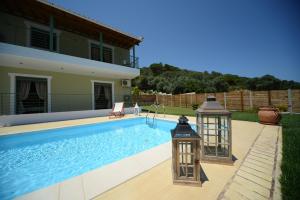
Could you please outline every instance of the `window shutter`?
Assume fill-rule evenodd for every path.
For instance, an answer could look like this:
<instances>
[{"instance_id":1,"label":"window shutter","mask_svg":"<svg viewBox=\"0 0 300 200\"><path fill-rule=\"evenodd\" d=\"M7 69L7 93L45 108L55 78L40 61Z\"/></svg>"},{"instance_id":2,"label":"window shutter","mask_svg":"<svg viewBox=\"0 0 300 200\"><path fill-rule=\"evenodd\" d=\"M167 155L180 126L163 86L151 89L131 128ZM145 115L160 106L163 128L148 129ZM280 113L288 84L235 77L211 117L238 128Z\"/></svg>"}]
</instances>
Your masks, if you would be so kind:
<instances>
[{"instance_id":1,"label":"window shutter","mask_svg":"<svg viewBox=\"0 0 300 200\"><path fill-rule=\"evenodd\" d=\"M103 47L103 61L108 63L112 63L113 61L112 49L107 47Z\"/></svg>"},{"instance_id":2,"label":"window shutter","mask_svg":"<svg viewBox=\"0 0 300 200\"><path fill-rule=\"evenodd\" d=\"M43 49L50 50L50 41L49 39L50 35L49 31L47 31L39 29L32 27L31 28L31 32L30 45L33 47L41 48ZM53 36L53 50L56 51L57 47L56 48L57 40L56 33L54 33Z\"/></svg>"},{"instance_id":3,"label":"window shutter","mask_svg":"<svg viewBox=\"0 0 300 200\"><path fill-rule=\"evenodd\" d=\"M113 63L113 53L112 48L106 47L104 45L103 50L103 62L112 63ZM94 60L100 61L100 50L99 45L93 44L91 44L91 59Z\"/></svg>"}]
</instances>

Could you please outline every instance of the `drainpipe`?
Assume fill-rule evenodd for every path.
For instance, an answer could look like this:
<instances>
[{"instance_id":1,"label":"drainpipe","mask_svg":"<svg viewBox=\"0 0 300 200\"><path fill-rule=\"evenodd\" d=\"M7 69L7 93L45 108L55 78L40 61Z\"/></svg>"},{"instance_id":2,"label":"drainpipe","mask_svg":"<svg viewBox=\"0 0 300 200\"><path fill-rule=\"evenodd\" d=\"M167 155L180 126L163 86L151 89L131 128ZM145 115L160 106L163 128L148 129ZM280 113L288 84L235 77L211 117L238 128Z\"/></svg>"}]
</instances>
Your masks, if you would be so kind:
<instances>
[{"instance_id":1,"label":"drainpipe","mask_svg":"<svg viewBox=\"0 0 300 200\"><path fill-rule=\"evenodd\" d=\"M103 61L103 35L101 31L99 34L99 49L100 57L100 61Z\"/></svg>"},{"instance_id":2,"label":"drainpipe","mask_svg":"<svg viewBox=\"0 0 300 200\"><path fill-rule=\"evenodd\" d=\"M135 68L135 46L134 44L132 51L133 49L133 68Z\"/></svg>"},{"instance_id":3,"label":"drainpipe","mask_svg":"<svg viewBox=\"0 0 300 200\"><path fill-rule=\"evenodd\" d=\"M53 35L54 31L54 19L52 15L51 14L49 21L50 19L50 24L48 25L50 25L49 29L50 27L49 38L50 36L49 40L49 43L50 51L54 51L53 42L53 37L54 33Z\"/></svg>"}]
</instances>

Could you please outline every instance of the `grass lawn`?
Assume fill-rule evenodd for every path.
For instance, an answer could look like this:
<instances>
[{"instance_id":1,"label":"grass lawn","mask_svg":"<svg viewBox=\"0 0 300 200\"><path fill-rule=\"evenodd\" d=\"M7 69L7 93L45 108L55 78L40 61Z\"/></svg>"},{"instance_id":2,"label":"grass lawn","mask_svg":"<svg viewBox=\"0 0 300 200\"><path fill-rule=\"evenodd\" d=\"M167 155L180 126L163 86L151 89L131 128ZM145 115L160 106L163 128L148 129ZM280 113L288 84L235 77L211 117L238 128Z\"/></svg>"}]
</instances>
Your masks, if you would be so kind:
<instances>
[{"instance_id":1,"label":"grass lawn","mask_svg":"<svg viewBox=\"0 0 300 200\"><path fill-rule=\"evenodd\" d=\"M280 179L281 184L282 196L282 200L291 200L300 199L300 115L284 115L281 122L283 129L283 155L281 167L282 171L282 175Z\"/></svg>"},{"instance_id":2,"label":"grass lawn","mask_svg":"<svg viewBox=\"0 0 300 200\"><path fill-rule=\"evenodd\" d=\"M281 124L283 128L283 154L281 167L282 173L280 180L283 200L291 200L300 199L300 115L293 115L287 114L282 116ZM232 120L238 120L258 122L257 113L253 112L232 112ZM178 115L195 116L195 111L190 108L169 107L165 107L165 114ZM144 106L143 109L148 110L154 111L154 109L149 106ZM158 111L159 113L163 113L163 109L161 107Z\"/></svg>"},{"instance_id":3,"label":"grass lawn","mask_svg":"<svg viewBox=\"0 0 300 200\"><path fill-rule=\"evenodd\" d=\"M195 116L195 110L191 109L193 108L188 108L172 107L166 106L165 109L165 114L176 115L183 115L181 114L188 116ZM254 112L237 112L237 111L232 113L232 119L235 120L251 121L258 122L258 118L256 113ZM149 110L154 111L153 107L147 106L143 106L143 110ZM158 113L163 113L163 107L159 108Z\"/></svg>"}]
</instances>

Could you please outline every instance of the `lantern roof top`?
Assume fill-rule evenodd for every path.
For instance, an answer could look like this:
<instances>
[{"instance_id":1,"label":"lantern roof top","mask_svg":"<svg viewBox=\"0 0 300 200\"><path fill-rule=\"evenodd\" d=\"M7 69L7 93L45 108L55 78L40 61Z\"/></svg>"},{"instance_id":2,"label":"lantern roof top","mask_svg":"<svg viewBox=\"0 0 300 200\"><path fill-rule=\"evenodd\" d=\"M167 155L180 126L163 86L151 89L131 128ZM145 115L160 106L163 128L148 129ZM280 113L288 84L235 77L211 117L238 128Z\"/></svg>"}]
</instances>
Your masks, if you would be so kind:
<instances>
[{"instance_id":1,"label":"lantern roof top","mask_svg":"<svg viewBox=\"0 0 300 200\"><path fill-rule=\"evenodd\" d=\"M171 130L171 132L172 138L183 139L190 139L188 138L200 139L200 136L195 132L197 131L193 130L188 122L188 119L183 115L177 120L179 121L176 126L175 129Z\"/></svg>"},{"instance_id":2,"label":"lantern roof top","mask_svg":"<svg viewBox=\"0 0 300 200\"><path fill-rule=\"evenodd\" d=\"M231 115L231 114L228 110L224 109L224 107L217 101L215 96L209 95L206 100L200 107L200 108L196 110L197 113L204 114L218 114Z\"/></svg>"}]
</instances>

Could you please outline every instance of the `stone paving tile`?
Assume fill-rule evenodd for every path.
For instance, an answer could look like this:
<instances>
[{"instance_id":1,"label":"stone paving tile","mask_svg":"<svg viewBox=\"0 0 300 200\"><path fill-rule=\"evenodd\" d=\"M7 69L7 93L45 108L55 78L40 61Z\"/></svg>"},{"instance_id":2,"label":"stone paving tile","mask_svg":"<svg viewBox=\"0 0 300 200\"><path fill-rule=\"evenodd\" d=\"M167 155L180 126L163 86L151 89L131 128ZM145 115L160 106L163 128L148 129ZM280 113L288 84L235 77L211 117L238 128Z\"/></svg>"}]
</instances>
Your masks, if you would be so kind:
<instances>
[{"instance_id":1,"label":"stone paving tile","mask_svg":"<svg viewBox=\"0 0 300 200\"><path fill-rule=\"evenodd\" d=\"M235 178L235 182L248 189L249 190L259 194L264 197L267 198L269 197L270 193L271 192L267 189L255 183L251 182L248 181L248 180L238 176Z\"/></svg>"},{"instance_id":2,"label":"stone paving tile","mask_svg":"<svg viewBox=\"0 0 300 200\"><path fill-rule=\"evenodd\" d=\"M267 189L271 189L272 183L269 181L267 181L259 177L253 175L249 173L245 172L241 170L240 169L237 173L237 175L246 179L251 182L255 183L262 186L263 187Z\"/></svg>"},{"instance_id":3,"label":"stone paving tile","mask_svg":"<svg viewBox=\"0 0 300 200\"><path fill-rule=\"evenodd\" d=\"M226 193L224 197L225 200L248 200L250 199L236 191L232 190L230 190L227 192Z\"/></svg>"},{"instance_id":4,"label":"stone paving tile","mask_svg":"<svg viewBox=\"0 0 300 200\"><path fill-rule=\"evenodd\" d=\"M252 151L248 154L259 158L265 159L269 161L275 162L274 161L274 154L273 156L261 154L260 154Z\"/></svg>"},{"instance_id":5,"label":"stone paving tile","mask_svg":"<svg viewBox=\"0 0 300 200\"><path fill-rule=\"evenodd\" d=\"M248 161L248 159L246 160L245 161L243 165L251 168L271 175L272 173L272 167L271 167L267 165L268 166L264 165L266 164L256 163L249 159Z\"/></svg>"},{"instance_id":6,"label":"stone paving tile","mask_svg":"<svg viewBox=\"0 0 300 200\"><path fill-rule=\"evenodd\" d=\"M269 156L273 156L276 154L274 153L266 153L268 152L258 150L254 148L252 148L251 152L254 153L261 155Z\"/></svg>"},{"instance_id":7,"label":"stone paving tile","mask_svg":"<svg viewBox=\"0 0 300 200\"><path fill-rule=\"evenodd\" d=\"M270 165L273 166L274 162L274 160L272 161L267 160L253 155L249 154L247 158L254 160L256 162L261 163L266 165Z\"/></svg>"},{"instance_id":8,"label":"stone paving tile","mask_svg":"<svg viewBox=\"0 0 300 200\"><path fill-rule=\"evenodd\" d=\"M272 179L272 175L269 175L260 171L244 166L243 166L239 169L241 170L251 174L259 177L267 181L270 181L271 183Z\"/></svg>"},{"instance_id":9,"label":"stone paving tile","mask_svg":"<svg viewBox=\"0 0 300 200\"><path fill-rule=\"evenodd\" d=\"M234 190L234 191L238 192L244 196L251 200L264 200L269 199L255 192L250 190L243 186L235 182L233 182L230 189Z\"/></svg>"},{"instance_id":10,"label":"stone paving tile","mask_svg":"<svg viewBox=\"0 0 300 200\"><path fill-rule=\"evenodd\" d=\"M231 180L227 184L219 195L218 199L253 199L264 200L272 198L272 192L274 188L274 165L276 165L276 160L278 148L278 139L280 128L273 126L265 126L259 135L246 156L241 165Z\"/></svg>"}]
</instances>

